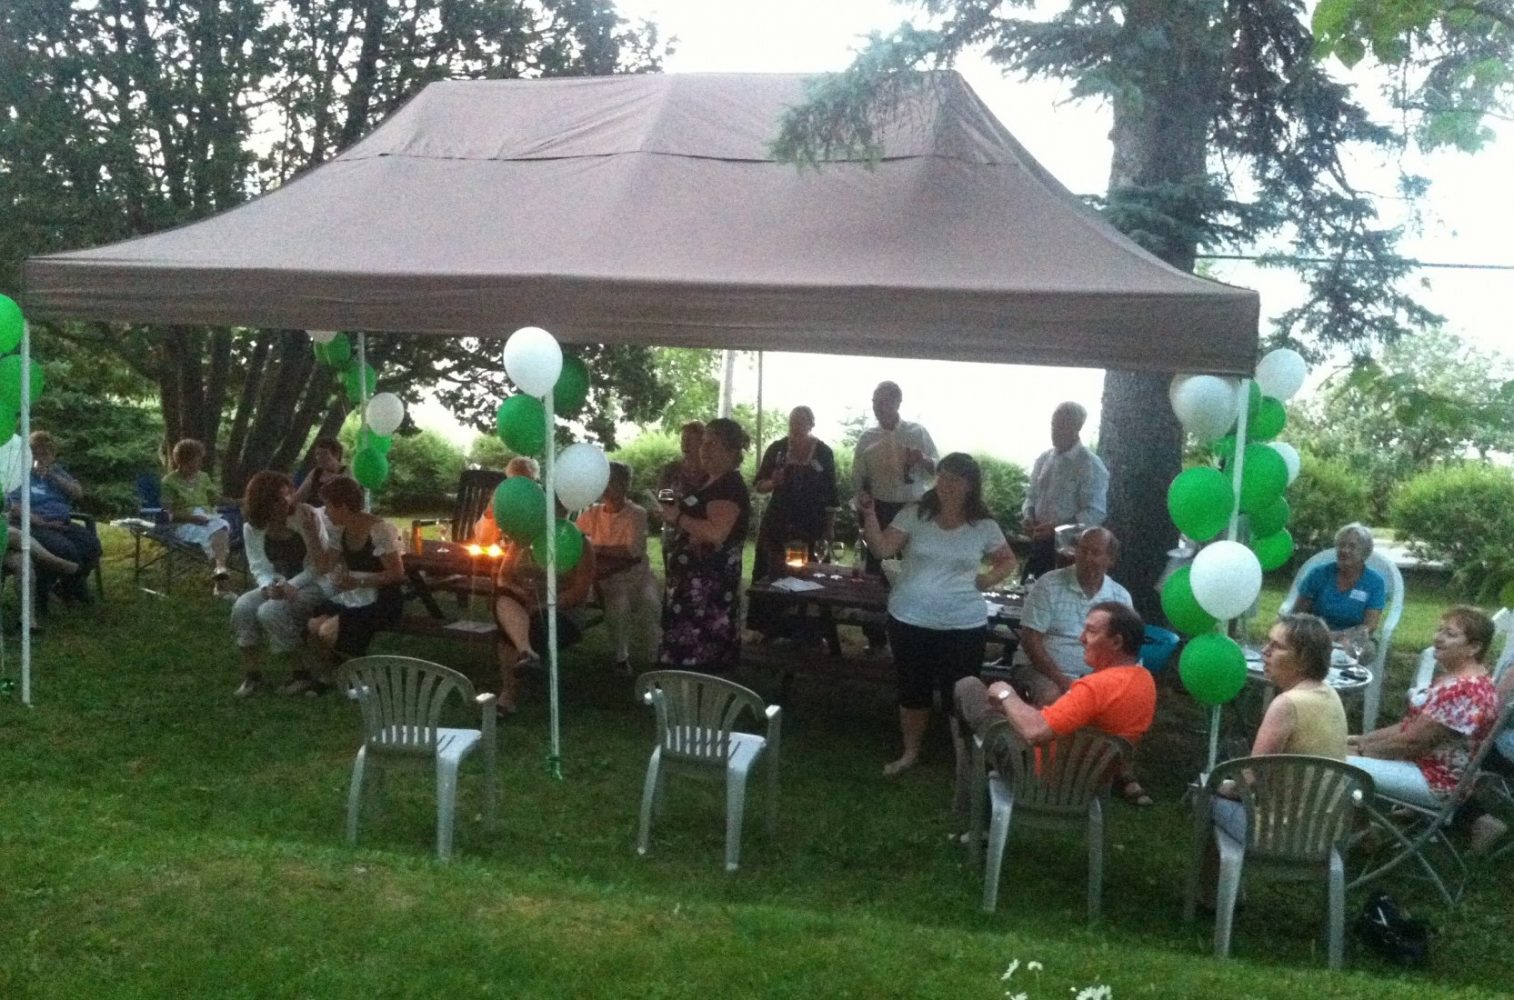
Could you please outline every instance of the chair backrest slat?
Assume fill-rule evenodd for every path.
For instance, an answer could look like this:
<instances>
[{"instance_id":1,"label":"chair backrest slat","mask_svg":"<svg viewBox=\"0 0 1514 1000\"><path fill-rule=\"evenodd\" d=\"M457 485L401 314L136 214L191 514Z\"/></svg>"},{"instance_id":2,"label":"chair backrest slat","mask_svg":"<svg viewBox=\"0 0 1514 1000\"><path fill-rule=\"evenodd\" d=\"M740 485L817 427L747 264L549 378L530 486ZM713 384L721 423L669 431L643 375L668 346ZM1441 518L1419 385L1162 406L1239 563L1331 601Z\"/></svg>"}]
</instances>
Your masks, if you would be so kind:
<instances>
[{"instance_id":1,"label":"chair backrest slat","mask_svg":"<svg viewBox=\"0 0 1514 1000\"><path fill-rule=\"evenodd\" d=\"M1119 760L1131 752L1130 744L1122 739L1092 728L1085 728L1038 747L1027 746L1006 721L996 723L984 737L985 753L995 769L1014 788L1016 809L1025 808L1044 812L1084 815L1092 801L1107 789Z\"/></svg>"},{"instance_id":2,"label":"chair backrest slat","mask_svg":"<svg viewBox=\"0 0 1514 1000\"><path fill-rule=\"evenodd\" d=\"M1374 784L1365 771L1337 760L1303 755L1270 755L1237 759L1223 763L1211 773L1207 786L1212 794L1225 780L1231 780L1247 817L1247 854L1270 861L1305 864L1323 864L1349 834L1355 812L1372 794Z\"/></svg>"},{"instance_id":3,"label":"chair backrest slat","mask_svg":"<svg viewBox=\"0 0 1514 1000\"><path fill-rule=\"evenodd\" d=\"M338 674L341 688L356 690L363 719L365 745L388 752L423 754L433 753L437 746L441 714L446 703L456 694L469 704L475 699L474 687L465 676L447 667L412 658L395 656L369 656L348 661Z\"/></svg>"},{"instance_id":4,"label":"chair backrest slat","mask_svg":"<svg viewBox=\"0 0 1514 1000\"><path fill-rule=\"evenodd\" d=\"M731 735L744 714L751 713L755 719L762 719L767 706L755 692L725 679L692 672L665 670L646 673L638 679L638 692L656 711L659 739L664 755L686 760L712 763L728 759L732 746Z\"/></svg>"},{"instance_id":5,"label":"chair backrest slat","mask_svg":"<svg viewBox=\"0 0 1514 1000\"><path fill-rule=\"evenodd\" d=\"M488 507L498 486L505 478L505 474L496 470L480 469L468 469L461 472L451 524L452 539L459 543L472 541L474 528L478 520Z\"/></svg>"}]
</instances>

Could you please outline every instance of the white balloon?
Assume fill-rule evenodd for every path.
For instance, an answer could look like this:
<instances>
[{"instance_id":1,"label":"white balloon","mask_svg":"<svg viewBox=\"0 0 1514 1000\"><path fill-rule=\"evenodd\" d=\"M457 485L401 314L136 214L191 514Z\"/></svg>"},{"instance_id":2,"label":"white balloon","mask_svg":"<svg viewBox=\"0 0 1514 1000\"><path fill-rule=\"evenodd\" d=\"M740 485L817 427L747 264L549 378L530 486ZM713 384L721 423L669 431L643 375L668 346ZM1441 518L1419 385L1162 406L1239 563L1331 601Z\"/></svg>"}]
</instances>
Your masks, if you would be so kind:
<instances>
[{"instance_id":1,"label":"white balloon","mask_svg":"<svg viewBox=\"0 0 1514 1000\"><path fill-rule=\"evenodd\" d=\"M1186 430L1202 441L1212 441L1224 435L1235 422L1237 411L1237 385L1230 380L1210 375L1187 376L1172 391L1174 411Z\"/></svg>"},{"instance_id":2,"label":"white balloon","mask_svg":"<svg viewBox=\"0 0 1514 1000\"><path fill-rule=\"evenodd\" d=\"M404 405L398 396L390 392L382 392L372 396L367 405L366 414L368 426L373 433L382 437L387 437L393 434L403 422L405 411Z\"/></svg>"},{"instance_id":3,"label":"white balloon","mask_svg":"<svg viewBox=\"0 0 1514 1000\"><path fill-rule=\"evenodd\" d=\"M524 393L539 398L544 397L556 383L562 370L562 350L556 339L547 331L537 327L524 327L515 331L506 342L503 355L507 375Z\"/></svg>"},{"instance_id":4,"label":"white balloon","mask_svg":"<svg viewBox=\"0 0 1514 1000\"><path fill-rule=\"evenodd\" d=\"M1247 611L1257 600L1262 584L1262 570L1258 557L1246 546L1236 541L1217 541L1205 546L1194 559L1190 572L1190 584L1197 603L1209 614L1222 621L1238 617Z\"/></svg>"},{"instance_id":5,"label":"white balloon","mask_svg":"<svg viewBox=\"0 0 1514 1000\"><path fill-rule=\"evenodd\" d=\"M337 335L337 331L329 331L309 330L308 334L312 341L317 344L325 344L331 342Z\"/></svg>"},{"instance_id":6,"label":"white balloon","mask_svg":"<svg viewBox=\"0 0 1514 1000\"><path fill-rule=\"evenodd\" d=\"M569 445L558 454L554 468L555 492L565 508L570 511L585 509L598 500L607 486L610 472L608 461L603 451L597 446L584 443Z\"/></svg>"},{"instance_id":7,"label":"white balloon","mask_svg":"<svg viewBox=\"0 0 1514 1000\"><path fill-rule=\"evenodd\" d=\"M1288 473L1287 484L1291 485L1297 478L1301 469L1301 458L1296 448L1288 443L1275 441L1266 443L1282 457L1287 467Z\"/></svg>"},{"instance_id":8,"label":"white balloon","mask_svg":"<svg viewBox=\"0 0 1514 1000\"><path fill-rule=\"evenodd\" d=\"M1176 412L1177 402L1177 395L1181 387L1186 381L1195 376L1180 373L1174 376L1170 382L1169 387L1169 402L1175 413Z\"/></svg>"},{"instance_id":9,"label":"white balloon","mask_svg":"<svg viewBox=\"0 0 1514 1000\"><path fill-rule=\"evenodd\" d=\"M1293 397L1303 386L1307 373L1307 365L1304 359L1297 351L1287 348L1281 348L1270 352L1261 359L1255 370L1255 379L1263 395L1285 401Z\"/></svg>"}]
</instances>

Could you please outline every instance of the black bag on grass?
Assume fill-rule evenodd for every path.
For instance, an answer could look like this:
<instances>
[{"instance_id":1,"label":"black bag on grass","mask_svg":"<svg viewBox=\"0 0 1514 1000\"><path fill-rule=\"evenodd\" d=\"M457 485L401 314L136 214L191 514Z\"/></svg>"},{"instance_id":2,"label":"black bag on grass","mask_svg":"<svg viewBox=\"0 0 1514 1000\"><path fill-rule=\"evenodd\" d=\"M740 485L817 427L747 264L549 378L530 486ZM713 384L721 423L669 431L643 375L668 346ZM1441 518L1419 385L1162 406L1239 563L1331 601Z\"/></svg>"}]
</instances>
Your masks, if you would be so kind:
<instances>
[{"instance_id":1,"label":"black bag on grass","mask_svg":"<svg viewBox=\"0 0 1514 1000\"><path fill-rule=\"evenodd\" d=\"M1425 920L1412 918L1387 893L1379 893L1369 898L1356 926L1357 932L1367 945L1384 957L1398 965L1414 968L1424 967L1428 962L1430 941L1433 930Z\"/></svg>"}]
</instances>

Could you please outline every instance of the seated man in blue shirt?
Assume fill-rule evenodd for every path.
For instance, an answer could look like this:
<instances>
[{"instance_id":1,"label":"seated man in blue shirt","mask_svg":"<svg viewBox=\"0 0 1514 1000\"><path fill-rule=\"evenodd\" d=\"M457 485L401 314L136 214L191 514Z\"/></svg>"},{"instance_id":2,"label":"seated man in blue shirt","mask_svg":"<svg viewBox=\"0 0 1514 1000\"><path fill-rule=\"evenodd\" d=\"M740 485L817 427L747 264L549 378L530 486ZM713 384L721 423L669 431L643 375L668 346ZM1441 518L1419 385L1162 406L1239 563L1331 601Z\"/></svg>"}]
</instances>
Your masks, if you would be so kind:
<instances>
[{"instance_id":1,"label":"seated man in blue shirt","mask_svg":"<svg viewBox=\"0 0 1514 1000\"><path fill-rule=\"evenodd\" d=\"M32 433L29 439L33 462L30 478L32 536L34 541L61 559L78 564L79 570L70 576L50 579L45 571L38 581L38 593L45 605L46 590L55 583L60 597L88 604L91 598L84 582L101 558L101 548L98 538L87 526L70 520L73 503L83 497L82 485L57 462L58 448L49 432L39 430ZM19 520L20 488L9 494L13 523Z\"/></svg>"}]
</instances>

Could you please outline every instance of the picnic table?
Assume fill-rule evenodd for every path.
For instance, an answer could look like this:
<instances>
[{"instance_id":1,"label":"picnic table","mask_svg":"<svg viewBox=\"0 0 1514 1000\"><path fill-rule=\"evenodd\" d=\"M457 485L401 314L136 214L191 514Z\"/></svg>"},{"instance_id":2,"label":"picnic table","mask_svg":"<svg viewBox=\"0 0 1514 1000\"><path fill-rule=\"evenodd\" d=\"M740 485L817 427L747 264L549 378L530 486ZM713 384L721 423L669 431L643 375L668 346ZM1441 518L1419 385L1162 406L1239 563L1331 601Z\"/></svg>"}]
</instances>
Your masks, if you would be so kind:
<instances>
[{"instance_id":1,"label":"picnic table","mask_svg":"<svg viewBox=\"0 0 1514 1000\"><path fill-rule=\"evenodd\" d=\"M845 655L838 631L839 624L881 624L887 616L888 584L881 575L859 572L854 568L832 563L809 562L799 566L787 565L785 576L753 582L746 593L750 596L764 596L778 610L791 612L798 623L796 642L775 649L769 644L743 646L743 660L759 666L772 666L783 671L785 688L792 674L803 673L876 680L893 680L893 670L887 658L863 654ZM992 637L1002 641L1014 640L1023 608L1023 594L1013 591L986 591L985 602ZM814 647L824 642L824 654Z\"/></svg>"}]
</instances>

